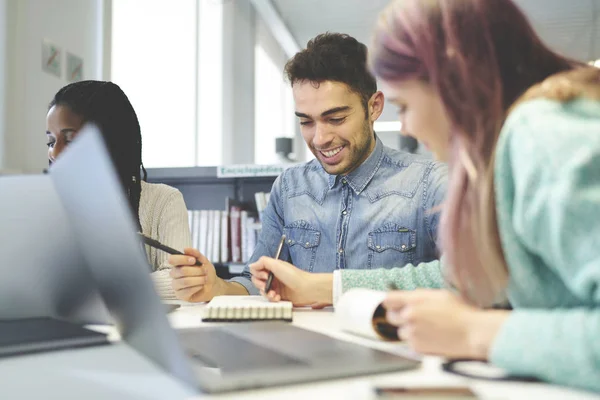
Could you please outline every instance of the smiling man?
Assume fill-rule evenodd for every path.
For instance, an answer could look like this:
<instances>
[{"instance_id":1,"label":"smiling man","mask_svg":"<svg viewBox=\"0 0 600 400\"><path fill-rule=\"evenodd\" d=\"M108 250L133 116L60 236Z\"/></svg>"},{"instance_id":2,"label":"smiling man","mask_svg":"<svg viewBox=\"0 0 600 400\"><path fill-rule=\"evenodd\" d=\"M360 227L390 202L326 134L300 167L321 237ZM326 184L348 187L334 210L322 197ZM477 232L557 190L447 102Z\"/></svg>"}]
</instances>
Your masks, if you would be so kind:
<instances>
[{"instance_id":1,"label":"smiling man","mask_svg":"<svg viewBox=\"0 0 600 400\"><path fill-rule=\"evenodd\" d=\"M439 257L436 245L438 218L435 208L440 205L445 194L446 166L427 159L391 149L382 144L372 127L383 111L384 96L377 88L376 80L367 69L367 47L348 35L328 33L313 38L304 50L296 54L286 65L285 72L293 90L295 113L299 120L302 136L317 159L287 169L274 183L268 205L263 214L261 235L249 263L255 262L262 256L273 256L282 235L287 235L281 258L305 271L330 274L335 270L391 268L431 261ZM215 295L232 294L258 294L247 267L242 276L226 282L216 277L211 263L195 251L188 251L195 257L171 256L173 283L178 297L190 301L208 301ZM332 279L324 279L322 287L314 290L333 291ZM192 266L198 257L205 265L200 268Z\"/></svg>"}]
</instances>

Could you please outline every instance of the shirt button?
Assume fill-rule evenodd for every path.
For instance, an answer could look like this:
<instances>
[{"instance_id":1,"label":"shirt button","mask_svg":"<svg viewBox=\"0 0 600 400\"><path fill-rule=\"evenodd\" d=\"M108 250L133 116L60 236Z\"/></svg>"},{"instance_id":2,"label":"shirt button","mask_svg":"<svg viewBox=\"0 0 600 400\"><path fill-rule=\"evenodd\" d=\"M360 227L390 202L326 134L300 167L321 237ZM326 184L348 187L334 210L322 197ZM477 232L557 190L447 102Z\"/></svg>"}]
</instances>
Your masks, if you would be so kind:
<instances>
[{"instance_id":1,"label":"shirt button","mask_svg":"<svg viewBox=\"0 0 600 400\"><path fill-rule=\"evenodd\" d=\"M346 184L348 182L344 179L342 179L342 184Z\"/></svg>"},{"instance_id":2,"label":"shirt button","mask_svg":"<svg viewBox=\"0 0 600 400\"><path fill-rule=\"evenodd\" d=\"M347 211L343 211L342 214L345 215L347 214Z\"/></svg>"},{"instance_id":3,"label":"shirt button","mask_svg":"<svg viewBox=\"0 0 600 400\"><path fill-rule=\"evenodd\" d=\"M288 244L291 244L292 242L291 238L290 240L287 241Z\"/></svg>"},{"instance_id":4,"label":"shirt button","mask_svg":"<svg viewBox=\"0 0 600 400\"><path fill-rule=\"evenodd\" d=\"M403 244L401 247L403 249L407 248L405 247L407 246Z\"/></svg>"},{"instance_id":5,"label":"shirt button","mask_svg":"<svg viewBox=\"0 0 600 400\"><path fill-rule=\"evenodd\" d=\"M382 247L378 245L377 244L376 249L380 249Z\"/></svg>"},{"instance_id":6,"label":"shirt button","mask_svg":"<svg viewBox=\"0 0 600 400\"><path fill-rule=\"evenodd\" d=\"M307 241L305 245L308 247L310 245L309 241L308 243Z\"/></svg>"},{"instance_id":7,"label":"shirt button","mask_svg":"<svg viewBox=\"0 0 600 400\"><path fill-rule=\"evenodd\" d=\"M340 248L339 251L339 253L343 253L343 249Z\"/></svg>"}]
</instances>

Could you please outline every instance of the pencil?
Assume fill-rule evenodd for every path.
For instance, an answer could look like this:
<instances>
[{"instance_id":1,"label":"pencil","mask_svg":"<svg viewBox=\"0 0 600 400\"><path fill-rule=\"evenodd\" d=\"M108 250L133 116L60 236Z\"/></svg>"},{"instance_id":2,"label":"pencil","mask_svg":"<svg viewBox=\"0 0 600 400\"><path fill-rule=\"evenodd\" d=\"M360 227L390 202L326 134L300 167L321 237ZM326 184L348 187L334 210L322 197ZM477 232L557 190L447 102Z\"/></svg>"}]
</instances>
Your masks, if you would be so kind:
<instances>
[{"instance_id":1,"label":"pencil","mask_svg":"<svg viewBox=\"0 0 600 400\"><path fill-rule=\"evenodd\" d=\"M279 259L280 256L282 251L283 246L285 242L286 236L287 235L283 234L280 241L278 248L276 252L275 259ZM269 292L271 288L272 282L274 276L272 272L269 272L265 287L265 295Z\"/></svg>"},{"instance_id":2,"label":"pencil","mask_svg":"<svg viewBox=\"0 0 600 400\"><path fill-rule=\"evenodd\" d=\"M152 247L163 251L169 254L178 255L185 255L185 254L177 250L165 245L154 239L140 232L137 232L140 237L141 237L143 242L148 245ZM198 260L196 260L196 266L202 266L202 263Z\"/></svg>"}]
</instances>

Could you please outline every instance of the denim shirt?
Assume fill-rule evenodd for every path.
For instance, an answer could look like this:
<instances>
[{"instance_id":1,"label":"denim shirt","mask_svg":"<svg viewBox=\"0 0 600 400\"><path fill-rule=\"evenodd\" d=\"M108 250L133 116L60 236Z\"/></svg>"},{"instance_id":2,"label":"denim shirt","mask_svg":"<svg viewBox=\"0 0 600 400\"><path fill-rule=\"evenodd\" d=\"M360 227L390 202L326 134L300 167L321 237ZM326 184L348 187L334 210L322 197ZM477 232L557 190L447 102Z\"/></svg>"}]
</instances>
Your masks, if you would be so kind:
<instances>
[{"instance_id":1,"label":"denim shirt","mask_svg":"<svg viewBox=\"0 0 600 400\"><path fill-rule=\"evenodd\" d=\"M272 188L269 203L263 213L261 234L249 263L253 263L264 255L273 257L282 235L286 234L286 242L280 257L303 270L318 273L330 273L337 269L370 269L402 267L406 265L432 261L438 257L436 242L439 214L433 209L440 205L445 195L447 176L446 165L422 157L388 148L377 138L374 151L360 166L346 176L329 175L316 160L286 169L276 180ZM244 285L250 294L259 294L250 280L251 275L247 266L241 276L230 280Z\"/></svg>"}]
</instances>

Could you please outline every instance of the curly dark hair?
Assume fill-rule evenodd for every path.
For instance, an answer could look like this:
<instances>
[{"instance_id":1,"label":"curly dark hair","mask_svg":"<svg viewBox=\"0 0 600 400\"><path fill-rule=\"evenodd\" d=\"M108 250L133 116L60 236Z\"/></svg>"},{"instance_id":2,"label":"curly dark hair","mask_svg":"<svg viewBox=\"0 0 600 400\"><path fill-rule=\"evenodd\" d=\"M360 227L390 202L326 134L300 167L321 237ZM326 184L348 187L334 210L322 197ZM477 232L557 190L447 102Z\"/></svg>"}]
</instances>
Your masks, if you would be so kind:
<instances>
[{"instance_id":1,"label":"curly dark hair","mask_svg":"<svg viewBox=\"0 0 600 400\"><path fill-rule=\"evenodd\" d=\"M285 64L285 75L292 86L299 81L308 81L316 83L327 81L332 81L344 83L355 93L359 95L366 113L368 109L368 102L372 95L377 92L377 85L375 77L370 73L367 63L367 47L352 37L346 34L328 32L319 35L309 41L305 49L299 52Z\"/></svg>"}]
</instances>

